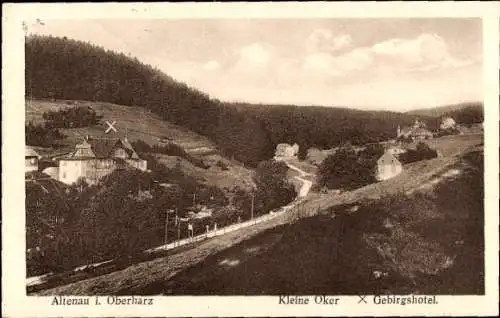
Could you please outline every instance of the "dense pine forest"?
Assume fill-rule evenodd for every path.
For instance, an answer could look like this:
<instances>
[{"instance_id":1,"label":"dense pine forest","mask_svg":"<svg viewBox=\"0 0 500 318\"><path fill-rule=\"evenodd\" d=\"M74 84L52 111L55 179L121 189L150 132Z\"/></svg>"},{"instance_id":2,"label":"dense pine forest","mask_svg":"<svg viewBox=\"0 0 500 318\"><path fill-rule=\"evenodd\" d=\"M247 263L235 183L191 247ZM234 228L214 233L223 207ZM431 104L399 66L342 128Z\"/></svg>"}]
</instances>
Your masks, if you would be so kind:
<instances>
[{"instance_id":1,"label":"dense pine forest","mask_svg":"<svg viewBox=\"0 0 500 318\"><path fill-rule=\"evenodd\" d=\"M392 112L372 112L332 107L303 107L287 105L257 105L224 103L182 83L176 81L159 70L121 53L116 53L88 43L64 38L32 35L26 38L25 50L26 58L26 96L36 98L100 101L123 105L144 107L168 121L180 125L205 136L213 140L225 155L255 166L261 161L272 157L276 144L283 142L298 142L302 151L310 147L327 148L337 146L348 141L354 145L394 138L397 125L407 125L414 121L417 115ZM437 119L419 115L420 119L426 120L429 127L436 127Z\"/></svg>"},{"instance_id":2,"label":"dense pine forest","mask_svg":"<svg viewBox=\"0 0 500 318\"><path fill-rule=\"evenodd\" d=\"M456 122L467 125L483 122L484 118L484 114L483 105L480 103L463 103L461 104L450 105L433 108L425 109L421 109L408 112L408 114L423 116L442 117L452 117Z\"/></svg>"}]
</instances>

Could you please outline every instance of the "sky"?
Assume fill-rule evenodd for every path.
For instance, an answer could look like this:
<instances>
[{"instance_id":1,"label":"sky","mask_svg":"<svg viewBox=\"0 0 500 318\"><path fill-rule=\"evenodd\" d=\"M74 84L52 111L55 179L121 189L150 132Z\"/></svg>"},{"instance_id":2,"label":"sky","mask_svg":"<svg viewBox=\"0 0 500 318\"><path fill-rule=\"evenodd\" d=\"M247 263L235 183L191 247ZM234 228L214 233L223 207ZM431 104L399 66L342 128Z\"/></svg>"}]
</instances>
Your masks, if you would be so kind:
<instances>
[{"instance_id":1,"label":"sky","mask_svg":"<svg viewBox=\"0 0 500 318\"><path fill-rule=\"evenodd\" d=\"M482 25L480 19L450 18L428 19L419 18L413 19L392 18L376 19L336 19L247 19L117 20L48 20L30 25L27 33L61 36L90 42L108 49L136 57L143 62L155 66L172 77L223 101L348 107L371 110L386 110L403 111L471 101L482 101Z\"/></svg>"}]
</instances>

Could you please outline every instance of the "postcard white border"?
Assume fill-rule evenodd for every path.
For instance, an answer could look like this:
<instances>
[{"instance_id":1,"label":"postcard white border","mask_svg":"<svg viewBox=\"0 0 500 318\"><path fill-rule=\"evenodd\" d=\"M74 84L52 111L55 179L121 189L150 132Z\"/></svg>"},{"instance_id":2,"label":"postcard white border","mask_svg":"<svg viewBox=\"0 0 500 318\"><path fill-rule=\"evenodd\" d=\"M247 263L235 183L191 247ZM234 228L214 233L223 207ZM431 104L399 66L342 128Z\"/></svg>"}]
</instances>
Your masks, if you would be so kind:
<instances>
[{"instance_id":1,"label":"postcard white border","mask_svg":"<svg viewBox=\"0 0 500 318\"><path fill-rule=\"evenodd\" d=\"M498 152L499 94L499 26L500 6L498 2L452 2L328 3L324 2L302 3L295 2L281 3L242 3L147 3L61 4L3 4L2 28L2 137L2 211L3 215L2 232L2 285L3 295L2 303L4 315L13 317L42 316L253 316L350 316L427 315L442 316L493 315L498 314L498 188L499 164ZM80 307L50 306L50 297L26 297L25 285L24 179L21 156L24 151L24 35L21 25L23 20L48 19L104 19L219 18L342 18L421 17L479 17L483 18L485 130L485 213L486 263L485 296L438 296L439 305L388 305L358 304L358 296L342 296L341 305L306 305L302 306L278 305L278 296L240 296L236 297L196 296L155 297L155 306L92 306Z\"/></svg>"}]
</instances>

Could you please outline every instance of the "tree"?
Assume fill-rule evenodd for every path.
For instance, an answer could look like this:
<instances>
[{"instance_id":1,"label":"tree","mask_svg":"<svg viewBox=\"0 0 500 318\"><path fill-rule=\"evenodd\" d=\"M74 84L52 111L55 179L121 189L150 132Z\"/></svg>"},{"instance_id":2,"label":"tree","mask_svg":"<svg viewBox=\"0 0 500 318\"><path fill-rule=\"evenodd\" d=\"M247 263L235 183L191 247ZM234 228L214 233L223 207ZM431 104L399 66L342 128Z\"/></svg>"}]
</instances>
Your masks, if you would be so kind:
<instances>
[{"instance_id":1,"label":"tree","mask_svg":"<svg viewBox=\"0 0 500 318\"><path fill-rule=\"evenodd\" d=\"M288 168L285 163L272 161L262 161L258 166L255 172L254 180L257 187L254 203L254 210L259 214L267 213L269 211L286 204L293 200L297 194L293 185L288 182L287 177Z\"/></svg>"},{"instance_id":2,"label":"tree","mask_svg":"<svg viewBox=\"0 0 500 318\"><path fill-rule=\"evenodd\" d=\"M146 108L163 119L203 135L213 140L222 153L254 167L261 161L272 158L276 145L283 142L300 144L299 159L305 158L307 149L313 146L322 149L336 147L342 144L344 140L350 140L355 146L393 138L394 128L399 124L404 125L412 123L415 116L393 112L375 112L355 110L337 107L301 107L294 105L260 105L240 103L223 103L195 89L177 81L153 67L130 57L79 41L55 37L37 36L28 36L25 43L26 61L26 96L41 98L51 97L78 100L92 100ZM87 118L84 123L71 120L72 126L91 124L93 119ZM201 167L209 167L199 160L185 157ZM429 120L421 115L422 120Z\"/></svg>"},{"instance_id":3,"label":"tree","mask_svg":"<svg viewBox=\"0 0 500 318\"><path fill-rule=\"evenodd\" d=\"M35 146L45 147L56 146L60 140L64 139L66 136L57 129L38 124L34 124L30 121L25 127L25 139L26 145Z\"/></svg>"},{"instance_id":4,"label":"tree","mask_svg":"<svg viewBox=\"0 0 500 318\"><path fill-rule=\"evenodd\" d=\"M384 152L383 147L378 144L370 145L358 153L352 146L348 145L339 149L333 154L328 156L322 163L319 168L319 184L328 188L343 189L352 189L372 183L376 181L375 174L376 161Z\"/></svg>"},{"instance_id":5,"label":"tree","mask_svg":"<svg viewBox=\"0 0 500 318\"><path fill-rule=\"evenodd\" d=\"M437 156L437 151L431 148L428 144L421 142L420 141L417 145L415 150L411 149L409 149L404 153L400 155L400 161L405 164L422 160L426 160L434 158L438 157Z\"/></svg>"},{"instance_id":6,"label":"tree","mask_svg":"<svg viewBox=\"0 0 500 318\"><path fill-rule=\"evenodd\" d=\"M302 161L306 159L307 158L308 150L309 148L304 145L300 147L299 146L298 156L297 154L298 159Z\"/></svg>"}]
</instances>

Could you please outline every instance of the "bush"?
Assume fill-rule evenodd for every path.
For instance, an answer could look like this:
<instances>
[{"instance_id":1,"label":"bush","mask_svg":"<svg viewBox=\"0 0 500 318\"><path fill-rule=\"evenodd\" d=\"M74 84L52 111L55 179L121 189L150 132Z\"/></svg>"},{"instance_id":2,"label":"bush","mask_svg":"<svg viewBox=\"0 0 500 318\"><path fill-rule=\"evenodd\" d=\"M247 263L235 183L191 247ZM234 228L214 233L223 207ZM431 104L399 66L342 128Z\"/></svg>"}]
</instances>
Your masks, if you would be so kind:
<instances>
[{"instance_id":1,"label":"bush","mask_svg":"<svg viewBox=\"0 0 500 318\"><path fill-rule=\"evenodd\" d=\"M454 135L459 134L459 130L457 128L453 127L451 128L449 128L440 130L436 133L436 137L441 137L449 135Z\"/></svg>"},{"instance_id":2,"label":"bush","mask_svg":"<svg viewBox=\"0 0 500 318\"><path fill-rule=\"evenodd\" d=\"M147 143L140 139L131 143L132 145L137 152L142 153L157 153L164 154L170 156L175 156L183 158L194 165L200 168L207 169L211 166L206 164L203 160L195 157L186 152L182 147L177 144L170 142L165 145L155 145L151 146Z\"/></svg>"},{"instance_id":3,"label":"bush","mask_svg":"<svg viewBox=\"0 0 500 318\"><path fill-rule=\"evenodd\" d=\"M382 146L377 144L367 146L363 151L357 153L351 146L343 147L333 154L328 156L321 164L319 168L319 183L320 187L325 186L331 189L344 189L348 190L353 189L372 183L376 182L375 173L376 162L384 151Z\"/></svg>"},{"instance_id":4,"label":"bush","mask_svg":"<svg viewBox=\"0 0 500 318\"><path fill-rule=\"evenodd\" d=\"M51 111L43 113L43 117L47 122L47 127L60 128L75 128L92 126L98 124L102 116L97 115L95 111L89 107L80 107L76 106L71 108L55 111Z\"/></svg>"},{"instance_id":5,"label":"bush","mask_svg":"<svg viewBox=\"0 0 500 318\"><path fill-rule=\"evenodd\" d=\"M426 143L421 142L419 143L418 143L415 150L411 149L408 149L406 153L404 153L399 156L399 160L404 164L405 164L418 161L431 159L437 157L437 151L429 147Z\"/></svg>"},{"instance_id":6,"label":"bush","mask_svg":"<svg viewBox=\"0 0 500 318\"><path fill-rule=\"evenodd\" d=\"M45 147L49 147L58 145L58 141L67 137L57 129L45 126L46 125L37 125L30 122L25 126L25 139L26 145L35 146Z\"/></svg>"},{"instance_id":7,"label":"bush","mask_svg":"<svg viewBox=\"0 0 500 318\"><path fill-rule=\"evenodd\" d=\"M254 216L267 213L274 209L285 205L295 199L297 194L293 185L288 181L287 177L288 167L284 162L266 161L262 161L258 166L255 172L254 180L257 187L257 192L255 193L254 208Z\"/></svg>"}]
</instances>

